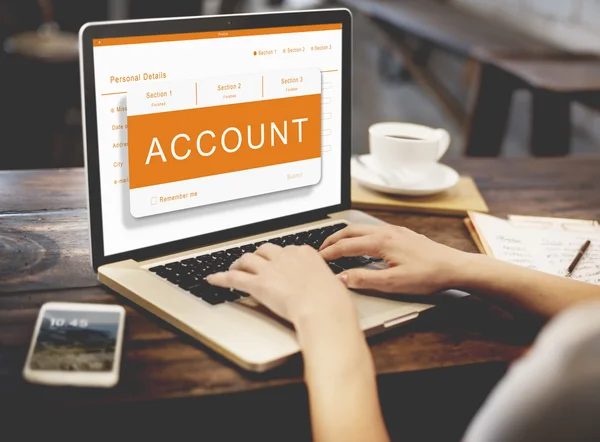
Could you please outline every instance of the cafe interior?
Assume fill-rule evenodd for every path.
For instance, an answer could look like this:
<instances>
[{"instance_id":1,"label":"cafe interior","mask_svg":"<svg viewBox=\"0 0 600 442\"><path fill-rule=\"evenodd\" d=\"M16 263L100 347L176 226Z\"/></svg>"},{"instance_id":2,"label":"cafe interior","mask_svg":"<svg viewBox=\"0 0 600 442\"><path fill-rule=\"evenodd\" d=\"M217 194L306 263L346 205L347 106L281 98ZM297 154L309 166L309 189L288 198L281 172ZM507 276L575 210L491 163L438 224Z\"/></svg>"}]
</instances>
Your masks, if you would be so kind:
<instances>
[{"instance_id":1,"label":"cafe interior","mask_svg":"<svg viewBox=\"0 0 600 442\"><path fill-rule=\"evenodd\" d=\"M90 262L78 31L86 22L348 8L353 18L351 126L352 206L392 224L405 226L449 247L501 257L474 211L505 219L514 215L595 222L600 216L600 0L0 0L0 95L2 99L0 181L0 422L27 422L15 426L12 440L42 427L87 439L83 431L117 439L219 440L302 441L314 439L301 355L296 355L282 365L262 373L250 373L184 331L99 283ZM460 441L481 406L513 364L529 351L543 325L537 318L521 317L474 296L435 299L436 308L406 326L367 338L374 361L383 416L391 441ZM113 389L38 386L23 380L22 372L40 306L49 301L121 304L127 312L120 381ZM449 139L440 161L456 171L456 181L441 193L393 195L363 183L355 171L372 150L374 124L382 122L411 123L445 131Z\"/></svg>"}]
</instances>

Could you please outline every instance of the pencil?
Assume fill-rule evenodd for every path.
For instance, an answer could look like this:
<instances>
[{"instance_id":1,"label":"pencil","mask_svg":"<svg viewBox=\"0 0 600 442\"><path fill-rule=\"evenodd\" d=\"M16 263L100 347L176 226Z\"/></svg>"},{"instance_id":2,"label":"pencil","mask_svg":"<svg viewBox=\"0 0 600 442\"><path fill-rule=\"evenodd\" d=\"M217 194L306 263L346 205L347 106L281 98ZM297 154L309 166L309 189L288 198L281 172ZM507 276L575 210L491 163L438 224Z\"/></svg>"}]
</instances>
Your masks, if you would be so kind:
<instances>
[{"instance_id":1,"label":"pencil","mask_svg":"<svg viewBox=\"0 0 600 442\"><path fill-rule=\"evenodd\" d=\"M591 240L587 240L581 247L578 252L576 256L568 268L566 277L570 277L580 261L588 249L591 244Z\"/></svg>"}]
</instances>

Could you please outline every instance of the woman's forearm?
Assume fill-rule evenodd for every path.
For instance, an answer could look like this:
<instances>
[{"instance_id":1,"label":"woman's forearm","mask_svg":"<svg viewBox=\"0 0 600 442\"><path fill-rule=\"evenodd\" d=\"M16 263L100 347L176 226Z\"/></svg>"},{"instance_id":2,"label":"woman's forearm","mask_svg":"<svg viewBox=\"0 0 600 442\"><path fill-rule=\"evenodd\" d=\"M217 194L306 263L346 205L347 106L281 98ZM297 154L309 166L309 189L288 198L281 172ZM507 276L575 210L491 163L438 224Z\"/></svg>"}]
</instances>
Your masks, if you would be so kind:
<instances>
[{"instance_id":1,"label":"woman's forearm","mask_svg":"<svg viewBox=\"0 0 600 442\"><path fill-rule=\"evenodd\" d=\"M566 278L535 271L499 261L484 255L473 255L468 256L466 262L460 263L455 272L456 278L452 285L496 302L507 304L518 307L546 318L552 317L558 313L576 304L600 298L600 287Z\"/></svg>"},{"instance_id":2,"label":"woman's forearm","mask_svg":"<svg viewBox=\"0 0 600 442\"><path fill-rule=\"evenodd\" d=\"M370 352L363 333L358 327L355 311L340 313L339 317L325 321L317 326L304 327L300 324L296 326L303 351L305 375L309 396L313 437L316 442L341 441L387 441L388 437L381 413L378 397L375 372Z\"/></svg>"}]
</instances>

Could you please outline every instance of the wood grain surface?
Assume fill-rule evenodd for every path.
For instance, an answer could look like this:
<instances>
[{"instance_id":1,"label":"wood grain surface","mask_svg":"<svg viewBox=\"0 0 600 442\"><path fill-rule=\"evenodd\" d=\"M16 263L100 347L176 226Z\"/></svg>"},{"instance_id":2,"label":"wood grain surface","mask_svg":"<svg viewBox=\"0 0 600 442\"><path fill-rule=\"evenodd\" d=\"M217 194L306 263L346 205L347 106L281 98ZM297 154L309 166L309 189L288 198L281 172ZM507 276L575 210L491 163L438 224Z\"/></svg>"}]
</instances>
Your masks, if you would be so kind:
<instances>
[{"instance_id":1,"label":"wood grain surface","mask_svg":"<svg viewBox=\"0 0 600 442\"><path fill-rule=\"evenodd\" d=\"M116 404L171 398L211 397L226 393L241 393L301 383L302 365L299 357L271 372L261 375L248 374L156 318L95 283L95 277L89 269L86 211L83 207L85 190L83 171L0 172L1 203L0 211L0 402L59 404ZM378 374L398 375L475 364L509 363L525 350L534 336L535 327L508 319L495 309L475 299L439 299L440 306L410 325L370 340ZM126 332L120 382L116 388L107 390L46 388L27 384L22 380L21 372L38 310L47 301L119 303L127 307ZM600 219L600 182L597 178L600 159L588 158L506 160L476 159L459 160L448 162L460 172L474 177L493 214L502 216L511 213ZM407 226L438 241L474 253L476 249L460 218L417 215L371 210L372 214L388 222ZM49 190L59 178L64 180L55 193Z\"/></svg>"},{"instance_id":2,"label":"wood grain surface","mask_svg":"<svg viewBox=\"0 0 600 442\"><path fill-rule=\"evenodd\" d=\"M600 92L600 60L584 58L580 60L571 57L566 59L558 59L554 58L546 59L521 59L501 58L494 60L494 64L509 72L528 83L531 87L565 93Z\"/></svg>"}]
</instances>

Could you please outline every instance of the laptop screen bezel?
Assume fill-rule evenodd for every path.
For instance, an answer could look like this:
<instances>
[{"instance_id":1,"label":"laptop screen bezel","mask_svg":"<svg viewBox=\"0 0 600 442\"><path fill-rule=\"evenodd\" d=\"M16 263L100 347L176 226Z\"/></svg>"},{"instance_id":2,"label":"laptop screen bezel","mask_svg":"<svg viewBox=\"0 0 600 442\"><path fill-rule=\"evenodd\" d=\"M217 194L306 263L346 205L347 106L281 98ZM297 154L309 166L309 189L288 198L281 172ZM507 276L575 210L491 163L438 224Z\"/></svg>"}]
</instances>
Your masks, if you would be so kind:
<instances>
[{"instance_id":1,"label":"laptop screen bezel","mask_svg":"<svg viewBox=\"0 0 600 442\"><path fill-rule=\"evenodd\" d=\"M318 219L324 219L329 214L350 209L350 190L352 58L352 15L346 8L311 11L176 18L97 23L86 24L80 31L81 83L84 129L84 145L87 172L89 228L92 265L95 271L100 265L131 259L140 261L244 237L293 226ZM341 174L342 180L340 204L238 227L196 236L107 256L104 251L104 242L99 164L99 155L93 49L93 39L188 33L196 32L330 24L342 23L342 65L341 69L342 85L342 151Z\"/></svg>"}]
</instances>

